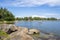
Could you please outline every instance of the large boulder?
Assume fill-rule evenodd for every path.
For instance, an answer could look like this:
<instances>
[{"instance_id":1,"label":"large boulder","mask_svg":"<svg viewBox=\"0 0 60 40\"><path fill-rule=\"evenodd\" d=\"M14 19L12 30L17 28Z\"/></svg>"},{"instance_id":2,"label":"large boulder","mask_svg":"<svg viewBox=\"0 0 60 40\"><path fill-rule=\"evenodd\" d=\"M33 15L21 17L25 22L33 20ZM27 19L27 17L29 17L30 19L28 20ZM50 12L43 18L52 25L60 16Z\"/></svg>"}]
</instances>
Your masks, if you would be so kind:
<instances>
[{"instance_id":1,"label":"large boulder","mask_svg":"<svg viewBox=\"0 0 60 40\"><path fill-rule=\"evenodd\" d=\"M14 25L11 24L7 27L9 27L8 31L5 33L10 34L11 34L11 33L19 30L17 30L18 28Z\"/></svg>"},{"instance_id":2,"label":"large boulder","mask_svg":"<svg viewBox=\"0 0 60 40\"><path fill-rule=\"evenodd\" d=\"M40 31L36 29L30 29L28 33L29 34L38 34Z\"/></svg>"},{"instance_id":3,"label":"large boulder","mask_svg":"<svg viewBox=\"0 0 60 40\"><path fill-rule=\"evenodd\" d=\"M20 32L19 30L15 32L14 32L9 35L9 38L4 39L6 40L34 40L33 37L32 37L26 33L28 33L28 28L23 28Z\"/></svg>"},{"instance_id":4,"label":"large boulder","mask_svg":"<svg viewBox=\"0 0 60 40\"><path fill-rule=\"evenodd\" d=\"M0 26L0 30L4 31L5 32L10 36L6 38L3 39L6 40L34 40L32 36L28 35L29 32L34 33L39 33L39 31L35 29L32 29L28 30L28 28L22 27L18 27L12 24L7 25L9 24L3 24L1 25Z\"/></svg>"},{"instance_id":5,"label":"large boulder","mask_svg":"<svg viewBox=\"0 0 60 40\"><path fill-rule=\"evenodd\" d=\"M14 25L8 25L10 26L9 30L10 29L13 31L17 30L17 27Z\"/></svg>"},{"instance_id":6,"label":"large boulder","mask_svg":"<svg viewBox=\"0 0 60 40\"><path fill-rule=\"evenodd\" d=\"M10 28L8 24L0 24L0 30L5 31L3 32L7 32L9 29Z\"/></svg>"},{"instance_id":7,"label":"large boulder","mask_svg":"<svg viewBox=\"0 0 60 40\"><path fill-rule=\"evenodd\" d=\"M17 27L15 25L11 24L0 24L0 30L5 31L3 32L7 32L9 29L13 31L17 30Z\"/></svg>"}]
</instances>

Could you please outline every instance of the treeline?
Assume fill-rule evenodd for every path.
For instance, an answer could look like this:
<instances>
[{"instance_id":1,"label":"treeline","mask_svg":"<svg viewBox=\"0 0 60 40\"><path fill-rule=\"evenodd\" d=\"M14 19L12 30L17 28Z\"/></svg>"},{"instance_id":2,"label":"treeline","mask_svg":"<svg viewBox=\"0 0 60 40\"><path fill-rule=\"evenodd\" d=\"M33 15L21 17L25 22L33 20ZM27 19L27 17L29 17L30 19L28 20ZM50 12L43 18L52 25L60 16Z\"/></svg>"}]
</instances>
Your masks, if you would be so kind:
<instances>
[{"instance_id":1,"label":"treeline","mask_svg":"<svg viewBox=\"0 0 60 40\"><path fill-rule=\"evenodd\" d=\"M15 17L10 11L5 8L0 8L0 21L9 21L20 20L56 20L58 19L51 17L53 18L46 18L34 17L30 17L18 18L20 17L16 18Z\"/></svg>"},{"instance_id":2,"label":"treeline","mask_svg":"<svg viewBox=\"0 0 60 40\"><path fill-rule=\"evenodd\" d=\"M29 17L19 18L17 16L16 20L57 20L57 18L52 18L54 17L50 18L45 18L35 17L31 18L33 17Z\"/></svg>"},{"instance_id":3,"label":"treeline","mask_svg":"<svg viewBox=\"0 0 60 40\"><path fill-rule=\"evenodd\" d=\"M0 21L14 21L15 20L15 16L9 11L5 8L0 8Z\"/></svg>"}]
</instances>

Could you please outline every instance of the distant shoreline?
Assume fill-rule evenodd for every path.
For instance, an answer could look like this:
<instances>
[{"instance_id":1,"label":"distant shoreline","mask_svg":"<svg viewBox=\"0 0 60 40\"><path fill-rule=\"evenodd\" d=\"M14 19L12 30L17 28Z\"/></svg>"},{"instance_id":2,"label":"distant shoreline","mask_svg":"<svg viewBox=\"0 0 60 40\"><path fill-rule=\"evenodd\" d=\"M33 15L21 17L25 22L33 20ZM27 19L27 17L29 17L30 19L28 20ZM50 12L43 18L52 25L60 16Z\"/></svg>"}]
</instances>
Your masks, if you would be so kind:
<instances>
[{"instance_id":1,"label":"distant shoreline","mask_svg":"<svg viewBox=\"0 0 60 40\"><path fill-rule=\"evenodd\" d=\"M60 20L17 20L13 21L0 21L0 24L5 24L3 23L9 24L13 24L18 21L60 21Z\"/></svg>"}]
</instances>

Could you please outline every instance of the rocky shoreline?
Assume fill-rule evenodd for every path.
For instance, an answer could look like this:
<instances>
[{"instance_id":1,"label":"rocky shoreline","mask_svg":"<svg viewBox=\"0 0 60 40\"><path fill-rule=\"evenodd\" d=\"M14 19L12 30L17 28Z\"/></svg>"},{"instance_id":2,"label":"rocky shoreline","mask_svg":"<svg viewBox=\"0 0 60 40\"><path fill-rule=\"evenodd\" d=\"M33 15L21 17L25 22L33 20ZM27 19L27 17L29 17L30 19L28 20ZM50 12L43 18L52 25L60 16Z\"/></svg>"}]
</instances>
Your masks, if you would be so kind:
<instances>
[{"instance_id":1,"label":"rocky shoreline","mask_svg":"<svg viewBox=\"0 0 60 40\"><path fill-rule=\"evenodd\" d=\"M1 24L0 26L0 30L1 30L7 33L8 35L8 37L0 36L0 40L3 40L1 39L6 40L60 40L60 37L56 36L51 33L49 34L45 34L40 31L41 30L34 29L30 29L23 27L18 27L12 24Z\"/></svg>"}]
</instances>

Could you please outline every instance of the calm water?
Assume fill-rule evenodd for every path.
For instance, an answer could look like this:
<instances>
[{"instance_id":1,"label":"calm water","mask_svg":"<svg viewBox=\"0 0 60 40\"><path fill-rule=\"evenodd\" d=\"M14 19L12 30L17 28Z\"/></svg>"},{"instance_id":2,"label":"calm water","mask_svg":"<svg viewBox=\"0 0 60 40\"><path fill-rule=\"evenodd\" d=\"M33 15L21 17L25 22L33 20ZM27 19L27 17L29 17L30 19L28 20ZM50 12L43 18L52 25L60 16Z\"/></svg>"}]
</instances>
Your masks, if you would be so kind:
<instances>
[{"instance_id":1,"label":"calm water","mask_svg":"<svg viewBox=\"0 0 60 40\"><path fill-rule=\"evenodd\" d=\"M19 21L14 23L16 24L14 25L18 26L30 28L33 28L38 29L42 31L50 33L59 34L60 36L60 21Z\"/></svg>"}]
</instances>

